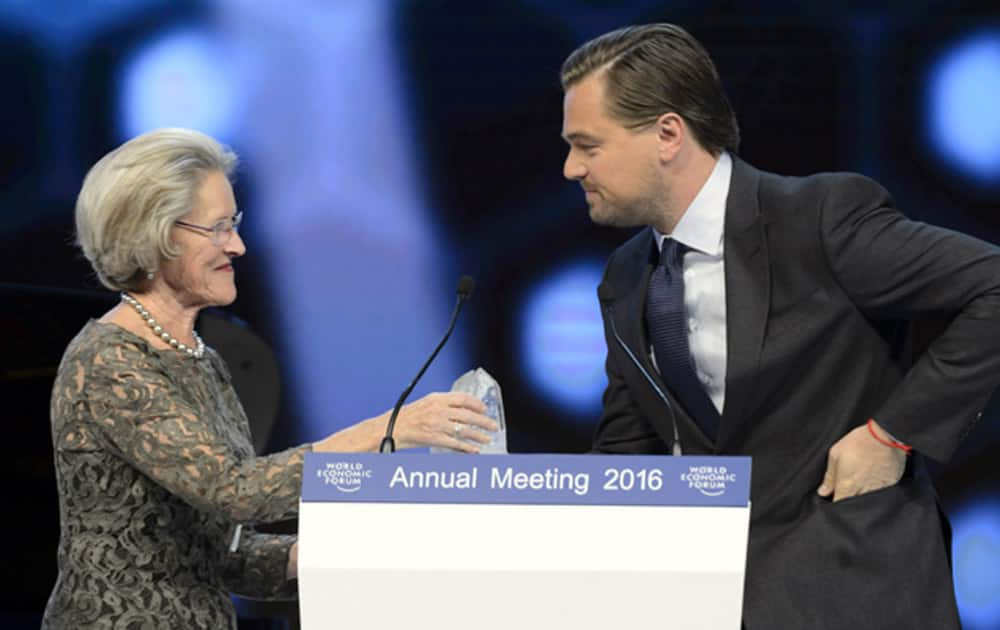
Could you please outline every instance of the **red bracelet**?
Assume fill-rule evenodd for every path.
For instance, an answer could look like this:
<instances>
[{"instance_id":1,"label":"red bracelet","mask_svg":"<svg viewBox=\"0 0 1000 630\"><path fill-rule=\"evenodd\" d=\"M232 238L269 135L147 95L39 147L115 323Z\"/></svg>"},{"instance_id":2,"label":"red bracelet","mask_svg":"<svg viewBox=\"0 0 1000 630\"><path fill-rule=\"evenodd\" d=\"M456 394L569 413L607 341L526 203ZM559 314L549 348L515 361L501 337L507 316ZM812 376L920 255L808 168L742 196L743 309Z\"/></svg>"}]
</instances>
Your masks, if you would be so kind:
<instances>
[{"instance_id":1,"label":"red bracelet","mask_svg":"<svg viewBox=\"0 0 1000 630\"><path fill-rule=\"evenodd\" d=\"M877 435L873 427L874 419L868 419L867 426L870 433L875 440L886 446L899 449L908 454L912 452L912 447L896 441L888 441L881 438Z\"/></svg>"}]
</instances>

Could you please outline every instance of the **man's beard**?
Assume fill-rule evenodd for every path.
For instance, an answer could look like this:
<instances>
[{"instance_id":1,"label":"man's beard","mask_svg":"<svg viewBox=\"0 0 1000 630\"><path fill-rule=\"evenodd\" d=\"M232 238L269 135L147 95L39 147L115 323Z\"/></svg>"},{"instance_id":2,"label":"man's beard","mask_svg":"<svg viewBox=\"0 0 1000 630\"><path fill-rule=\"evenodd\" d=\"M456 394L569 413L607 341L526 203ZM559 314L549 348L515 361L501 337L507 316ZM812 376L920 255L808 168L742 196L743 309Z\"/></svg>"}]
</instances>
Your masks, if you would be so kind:
<instances>
[{"instance_id":1,"label":"man's beard","mask_svg":"<svg viewBox=\"0 0 1000 630\"><path fill-rule=\"evenodd\" d=\"M589 214L593 222L602 225L624 228L650 225L654 225L663 214L666 208L667 193L662 181L651 178L643 182L643 193L627 200L610 199L602 193L598 194L596 201L590 205Z\"/></svg>"}]
</instances>

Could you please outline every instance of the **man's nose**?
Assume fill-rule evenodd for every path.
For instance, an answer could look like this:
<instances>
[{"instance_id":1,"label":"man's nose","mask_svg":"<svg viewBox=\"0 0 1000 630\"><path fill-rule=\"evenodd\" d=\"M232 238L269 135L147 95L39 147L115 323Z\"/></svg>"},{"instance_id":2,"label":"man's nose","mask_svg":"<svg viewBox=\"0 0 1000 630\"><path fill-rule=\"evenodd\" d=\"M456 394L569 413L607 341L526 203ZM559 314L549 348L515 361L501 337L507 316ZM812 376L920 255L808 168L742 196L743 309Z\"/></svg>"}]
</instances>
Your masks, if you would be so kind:
<instances>
[{"instance_id":1,"label":"man's nose","mask_svg":"<svg viewBox=\"0 0 1000 630\"><path fill-rule=\"evenodd\" d=\"M575 158L571 150L567 155L564 165L563 172L565 178L571 180L579 180L584 178L587 172L585 166L580 160Z\"/></svg>"}]
</instances>

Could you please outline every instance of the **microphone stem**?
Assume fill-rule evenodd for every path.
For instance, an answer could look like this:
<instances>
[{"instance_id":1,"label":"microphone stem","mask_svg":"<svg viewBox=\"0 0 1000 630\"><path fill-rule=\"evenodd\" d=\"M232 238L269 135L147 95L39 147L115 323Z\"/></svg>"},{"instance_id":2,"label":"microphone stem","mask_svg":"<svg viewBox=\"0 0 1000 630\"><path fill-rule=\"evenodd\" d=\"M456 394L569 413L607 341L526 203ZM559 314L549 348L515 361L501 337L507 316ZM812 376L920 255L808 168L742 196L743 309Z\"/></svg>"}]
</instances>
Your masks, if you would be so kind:
<instances>
[{"instance_id":1,"label":"microphone stem","mask_svg":"<svg viewBox=\"0 0 1000 630\"><path fill-rule=\"evenodd\" d=\"M422 367L416 376L402 393L393 409L386 427L385 436L381 442L379 449L379 453L393 453L396 449L393 433L397 418L403 404L423 375L450 337L456 325L459 313L467 297L467 294L460 294L457 298L446 333Z\"/></svg>"},{"instance_id":2,"label":"microphone stem","mask_svg":"<svg viewBox=\"0 0 1000 630\"><path fill-rule=\"evenodd\" d=\"M614 319L614 308L609 304L603 305L613 336L622 349L665 405L670 414L673 433L673 442L671 446L673 456L681 456L683 452L680 440L676 417L673 407L668 398L641 364L632 351L619 334Z\"/></svg>"}]
</instances>

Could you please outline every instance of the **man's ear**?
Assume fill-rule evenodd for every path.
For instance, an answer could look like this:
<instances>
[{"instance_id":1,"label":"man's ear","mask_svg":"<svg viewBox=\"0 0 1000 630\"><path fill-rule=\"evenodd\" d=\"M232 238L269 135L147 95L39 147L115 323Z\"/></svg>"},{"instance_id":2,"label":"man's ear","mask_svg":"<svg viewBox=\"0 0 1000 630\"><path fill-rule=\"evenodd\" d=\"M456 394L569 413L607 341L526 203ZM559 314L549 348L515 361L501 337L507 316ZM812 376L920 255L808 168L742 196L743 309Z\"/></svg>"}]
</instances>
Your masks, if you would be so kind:
<instances>
[{"instance_id":1,"label":"man's ear","mask_svg":"<svg viewBox=\"0 0 1000 630\"><path fill-rule=\"evenodd\" d=\"M672 161L679 152L687 139L688 131L684 120L677 114L669 111L661 116L655 121L659 156L662 161L667 162Z\"/></svg>"}]
</instances>

